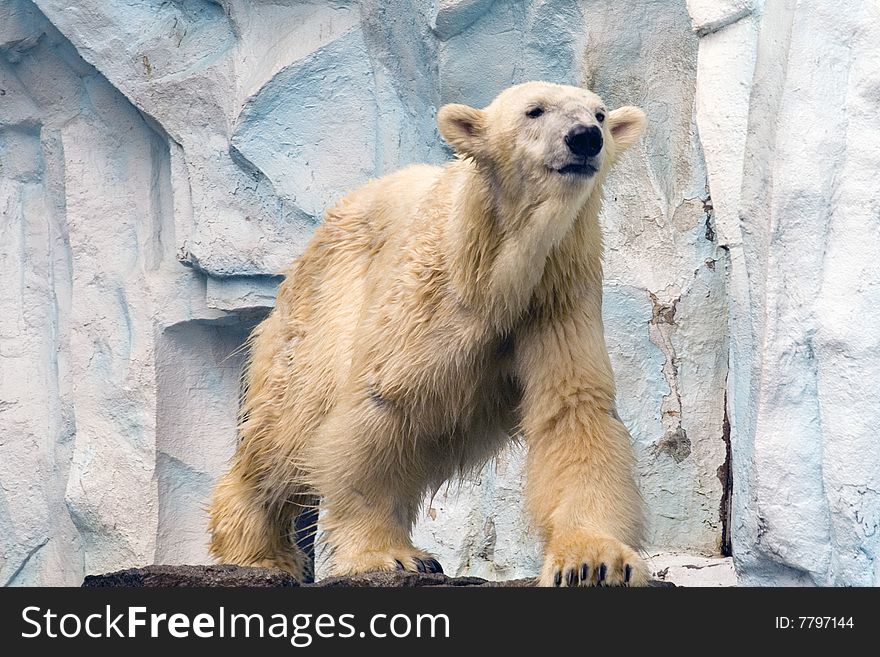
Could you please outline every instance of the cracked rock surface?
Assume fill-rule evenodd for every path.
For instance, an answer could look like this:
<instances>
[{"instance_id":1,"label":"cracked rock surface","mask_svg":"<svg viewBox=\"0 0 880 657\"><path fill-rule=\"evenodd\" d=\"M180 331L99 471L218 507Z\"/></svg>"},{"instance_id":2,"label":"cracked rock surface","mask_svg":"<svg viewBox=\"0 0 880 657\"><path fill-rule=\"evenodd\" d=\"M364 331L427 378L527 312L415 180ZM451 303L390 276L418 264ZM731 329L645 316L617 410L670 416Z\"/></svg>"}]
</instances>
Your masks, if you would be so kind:
<instances>
[{"instance_id":1,"label":"cracked rock surface","mask_svg":"<svg viewBox=\"0 0 880 657\"><path fill-rule=\"evenodd\" d=\"M602 221L605 237L603 322L618 390L617 411L632 435L648 521L647 550L710 556L732 546L741 583L866 585L880 583L880 404L878 177L880 166L880 17L877 3L859 0L819 3L752 0L411 0L141 0L2 0L0 9L0 267L5 275L0 304L0 585L78 585L86 572L109 572L133 564L207 562L205 505L236 444L235 427L244 339L271 307L283 268L301 251L328 205L357 184L413 162L441 163L450 156L434 125L443 102L483 105L509 84L536 78L587 85L612 107L636 103L648 113L648 131L607 180ZM455 482L427 497L413 539L455 573L507 580L534 576L540 568L540 545L523 512L524 455L515 447L461 484Z\"/></svg>"},{"instance_id":2,"label":"cracked rock surface","mask_svg":"<svg viewBox=\"0 0 880 657\"><path fill-rule=\"evenodd\" d=\"M648 545L710 554L718 550L722 485L715 473L726 457L722 436L726 359L725 254L718 247L707 208L707 175L693 123L699 39L684 3L534 1L526 2L353 0L310 2L81 0L10 0L0 3L0 200L4 211L0 257L12 287L0 300L0 584L79 584L85 572L108 572L132 563L202 563L207 561L204 507L234 448L243 340L272 306L281 271L300 252L328 205L365 180L414 162L440 163L451 156L435 129L436 110L447 101L482 105L512 83L539 78L593 87L610 105L641 104L652 119L643 143L628 153L608 183L603 221L607 239L604 320L619 392L617 411L632 433L650 523ZM540 547L523 511L524 452L514 447L464 483L445 486L426 499L413 539L457 573L501 580L534 576L540 568ZM655 304L671 309L660 326L653 323ZM620 39L620 15L631 16Z\"/></svg>"}]
</instances>

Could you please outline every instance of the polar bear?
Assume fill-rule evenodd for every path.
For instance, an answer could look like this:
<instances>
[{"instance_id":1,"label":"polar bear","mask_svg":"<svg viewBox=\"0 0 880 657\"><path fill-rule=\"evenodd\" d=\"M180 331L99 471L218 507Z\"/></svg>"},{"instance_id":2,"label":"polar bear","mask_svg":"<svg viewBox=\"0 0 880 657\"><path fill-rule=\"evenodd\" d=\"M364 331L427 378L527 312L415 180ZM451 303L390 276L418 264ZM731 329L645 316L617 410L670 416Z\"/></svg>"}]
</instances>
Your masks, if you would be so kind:
<instances>
[{"instance_id":1,"label":"polar bear","mask_svg":"<svg viewBox=\"0 0 880 657\"><path fill-rule=\"evenodd\" d=\"M505 90L484 110L453 103L439 109L439 130L458 156L443 167L416 165L365 184L333 206L280 287L275 309L253 332L240 425L240 443L229 471L216 486L210 512L211 553L222 562L282 568L301 578L306 562L292 535L294 518L320 500L334 575L380 570L442 571L435 558L412 545L410 534L426 492L483 464L516 434L528 446L526 502L545 544L539 584L547 586L642 585L649 574L638 553L644 520L629 434L615 412L615 388L602 326L602 238L598 221L604 178L622 151L637 141L645 126L645 113L632 106L609 111L597 94L575 87L532 81Z\"/></svg>"}]
</instances>

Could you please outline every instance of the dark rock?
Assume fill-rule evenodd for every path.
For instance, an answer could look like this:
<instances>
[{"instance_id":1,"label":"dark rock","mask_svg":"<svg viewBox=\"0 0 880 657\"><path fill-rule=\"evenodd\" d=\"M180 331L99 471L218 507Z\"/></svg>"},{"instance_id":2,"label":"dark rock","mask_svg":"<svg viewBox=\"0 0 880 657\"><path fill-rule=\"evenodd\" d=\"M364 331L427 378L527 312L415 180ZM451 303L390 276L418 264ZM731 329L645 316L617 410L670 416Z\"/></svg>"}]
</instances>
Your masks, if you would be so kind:
<instances>
[{"instance_id":1,"label":"dark rock","mask_svg":"<svg viewBox=\"0 0 880 657\"><path fill-rule=\"evenodd\" d=\"M450 577L443 574L439 574L395 571L396 572L377 572L351 576L329 577L308 586L323 587L385 587L404 588L441 586L439 587L484 586L489 584L486 580L476 577Z\"/></svg>"},{"instance_id":2,"label":"dark rock","mask_svg":"<svg viewBox=\"0 0 880 657\"><path fill-rule=\"evenodd\" d=\"M181 566L153 565L142 568L130 569L103 575L92 575L85 577L83 587L292 587L300 586L296 579L286 572L276 569L257 568L228 565L187 565ZM451 577L441 574L401 572L370 573L352 576L326 578L315 583L301 585L307 587L363 588L368 587L413 588L418 587L533 587L536 581L532 578L502 581L489 581L476 577ZM674 587L672 583L654 580L650 587Z\"/></svg>"},{"instance_id":3,"label":"dark rock","mask_svg":"<svg viewBox=\"0 0 880 657\"><path fill-rule=\"evenodd\" d=\"M146 587L150 588L173 587L256 587L260 588L281 587L296 587L300 584L292 575L279 569L244 567L232 565L184 565L180 566L160 565L152 565L142 568L135 568L102 575L90 575L85 577L82 587Z\"/></svg>"},{"instance_id":4,"label":"dark rock","mask_svg":"<svg viewBox=\"0 0 880 657\"><path fill-rule=\"evenodd\" d=\"M536 578L521 578L523 579L518 579L498 581L485 581L481 586L490 587L507 587L512 588L535 587L537 580Z\"/></svg>"}]
</instances>

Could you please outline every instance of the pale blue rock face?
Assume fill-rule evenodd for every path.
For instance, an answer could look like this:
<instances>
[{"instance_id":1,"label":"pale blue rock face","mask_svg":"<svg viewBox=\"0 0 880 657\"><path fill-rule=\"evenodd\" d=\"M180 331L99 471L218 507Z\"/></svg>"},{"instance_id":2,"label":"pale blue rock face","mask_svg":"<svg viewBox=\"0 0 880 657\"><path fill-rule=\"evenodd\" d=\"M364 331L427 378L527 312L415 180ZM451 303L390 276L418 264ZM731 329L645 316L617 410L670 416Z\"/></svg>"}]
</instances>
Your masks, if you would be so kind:
<instances>
[{"instance_id":1,"label":"pale blue rock face","mask_svg":"<svg viewBox=\"0 0 880 657\"><path fill-rule=\"evenodd\" d=\"M0 584L77 584L85 574L156 562L206 561L204 504L233 450L243 341L271 306L278 283L332 203L365 181L415 162L442 163L452 156L435 129L436 110L447 101L483 106L509 85L535 78L591 87L611 106L639 104L650 118L646 136L618 164L605 193L605 331L618 386L618 412L631 431L649 520L649 549L717 555L722 538L726 414L733 444L733 533L740 578L749 583L876 583L880 459L866 425L841 415L852 400L831 373L862 374L841 352L874 355L872 339L838 323L833 290L847 289L814 252L789 251L795 237L820 244L832 220L801 225L792 216L825 216L824 192L796 202L797 157L775 159L769 128L757 120L781 110L796 145L796 120L824 101L796 96L802 68L792 65L785 99L773 97L774 46L757 47L780 28L797 47L788 56L807 69L809 20L786 7L762 14L760 1L606 0L289 0L148 0L3 0L0 5L0 262L9 282L0 304ZM414 540L437 554L448 573L502 578L533 575L540 565L540 546L523 513L523 452L511 448L471 480L444 488L427 500ZM787 360L791 341L767 328L765 314L793 322L821 316L819 338ZM876 76L868 63L852 70L866 91L838 89L854 112ZM791 288L793 280L822 300L801 313L776 287ZM843 238L871 220L855 212L856 224L828 244L842 258L857 250ZM808 385L786 398L792 383L777 375L789 362L807 374ZM861 134L836 148L835 162L852 153L870 163ZM859 59L834 58L839 85ZM840 186L841 199L854 206L861 185ZM791 255L780 261L767 256L770 242ZM790 455L785 449L794 429L804 440ZM848 19L853 27L869 20L861 8ZM756 217L744 236L739 216ZM843 427L840 441L828 418Z\"/></svg>"}]
</instances>

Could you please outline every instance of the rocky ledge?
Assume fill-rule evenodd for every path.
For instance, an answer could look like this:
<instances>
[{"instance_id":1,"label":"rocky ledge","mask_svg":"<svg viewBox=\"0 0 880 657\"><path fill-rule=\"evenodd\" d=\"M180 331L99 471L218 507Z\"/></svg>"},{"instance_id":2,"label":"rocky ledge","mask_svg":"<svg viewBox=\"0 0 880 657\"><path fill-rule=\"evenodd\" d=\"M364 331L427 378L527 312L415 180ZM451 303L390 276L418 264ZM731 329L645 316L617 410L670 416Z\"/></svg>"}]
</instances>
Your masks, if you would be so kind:
<instances>
[{"instance_id":1,"label":"rocky ledge","mask_svg":"<svg viewBox=\"0 0 880 657\"><path fill-rule=\"evenodd\" d=\"M314 583L302 584L288 573L277 569L256 568L227 565L153 565L140 568L134 568L106 574L86 576L82 586L87 587L252 587L261 588L284 587L382 587L405 588L439 586L444 587L534 587L535 579L522 579L502 581L490 581L476 577L451 577L441 574L401 572L379 572L347 577L329 577ZM661 587L675 586L667 582L655 581L650 586Z\"/></svg>"}]
</instances>

